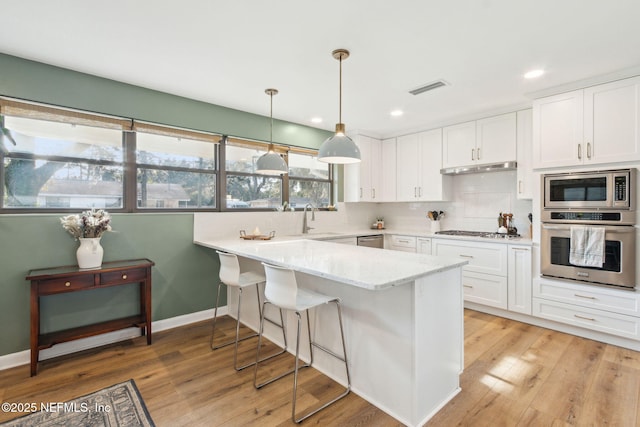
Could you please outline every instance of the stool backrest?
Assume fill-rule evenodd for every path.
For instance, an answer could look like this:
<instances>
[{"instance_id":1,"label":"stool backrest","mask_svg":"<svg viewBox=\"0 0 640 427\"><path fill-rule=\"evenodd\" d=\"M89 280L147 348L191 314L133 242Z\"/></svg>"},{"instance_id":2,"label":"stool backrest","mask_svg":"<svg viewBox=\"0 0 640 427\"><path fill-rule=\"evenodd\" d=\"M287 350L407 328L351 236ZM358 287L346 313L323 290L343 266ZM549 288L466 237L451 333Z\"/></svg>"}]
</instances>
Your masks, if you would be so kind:
<instances>
[{"instance_id":1,"label":"stool backrest","mask_svg":"<svg viewBox=\"0 0 640 427\"><path fill-rule=\"evenodd\" d=\"M220 268L219 277L222 282L229 286L239 286L239 282L240 270L238 259L236 255L223 252L219 251L215 251L218 253L220 260Z\"/></svg>"},{"instance_id":2,"label":"stool backrest","mask_svg":"<svg viewBox=\"0 0 640 427\"><path fill-rule=\"evenodd\" d=\"M290 269L271 265L263 263L265 270L266 279L265 292L265 296L268 301L277 306L284 308L295 309L296 305L298 287L294 271Z\"/></svg>"}]
</instances>

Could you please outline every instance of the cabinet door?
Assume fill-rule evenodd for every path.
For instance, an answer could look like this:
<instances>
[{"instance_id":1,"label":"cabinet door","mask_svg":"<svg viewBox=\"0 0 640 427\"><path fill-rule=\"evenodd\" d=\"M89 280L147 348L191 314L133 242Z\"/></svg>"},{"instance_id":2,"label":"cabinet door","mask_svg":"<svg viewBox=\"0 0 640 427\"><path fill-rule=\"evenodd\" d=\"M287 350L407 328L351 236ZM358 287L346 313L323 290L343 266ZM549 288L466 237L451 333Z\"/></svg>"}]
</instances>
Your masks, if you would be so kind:
<instances>
[{"instance_id":1,"label":"cabinet door","mask_svg":"<svg viewBox=\"0 0 640 427\"><path fill-rule=\"evenodd\" d=\"M418 200L427 201L438 201L447 200L450 196L452 177L440 174L440 170L442 167L442 129L435 129L430 131L422 132L418 134L419 173L418 181Z\"/></svg>"},{"instance_id":2,"label":"cabinet door","mask_svg":"<svg viewBox=\"0 0 640 427\"><path fill-rule=\"evenodd\" d=\"M508 272L507 263L507 249L506 245L499 243L493 243L475 242L463 240L433 239L432 248L435 255L460 257L470 262L462 269L466 272L475 272L502 276L506 277Z\"/></svg>"},{"instance_id":3,"label":"cabinet door","mask_svg":"<svg viewBox=\"0 0 640 427\"><path fill-rule=\"evenodd\" d=\"M371 201L371 193L372 187L370 171L371 170L372 154L372 143L371 138L362 135L358 135L356 141L361 153L361 159L359 172L360 176L359 178L360 182L359 201Z\"/></svg>"},{"instance_id":4,"label":"cabinet door","mask_svg":"<svg viewBox=\"0 0 640 427\"><path fill-rule=\"evenodd\" d=\"M396 164L396 138L381 140L381 160L380 187L380 196L378 201L389 202L393 202L397 200L396 195L396 177L397 173ZM372 173L376 173L375 169Z\"/></svg>"},{"instance_id":5,"label":"cabinet door","mask_svg":"<svg viewBox=\"0 0 640 427\"><path fill-rule=\"evenodd\" d=\"M517 161L517 183L516 194L518 199L533 199L533 188L532 139L532 109L517 111L517 151L516 155Z\"/></svg>"},{"instance_id":6,"label":"cabinet door","mask_svg":"<svg viewBox=\"0 0 640 427\"><path fill-rule=\"evenodd\" d=\"M469 165L476 162L476 122L473 121L443 128L443 148L442 158L443 168L462 166Z\"/></svg>"},{"instance_id":7,"label":"cabinet door","mask_svg":"<svg viewBox=\"0 0 640 427\"><path fill-rule=\"evenodd\" d=\"M369 158L368 179L369 184L367 197L364 197L363 200L378 202L382 200L381 182L382 182L381 176L382 166L381 141L373 138L369 138Z\"/></svg>"},{"instance_id":8,"label":"cabinet door","mask_svg":"<svg viewBox=\"0 0 640 427\"><path fill-rule=\"evenodd\" d=\"M581 164L586 153L586 147L583 147L583 91L581 90L534 100L533 105L533 162L534 168L569 166Z\"/></svg>"},{"instance_id":9,"label":"cabinet door","mask_svg":"<svg viewBox=\"0 0 640 427\"><path fill-rule=\"evenodd\" d=\"M417 238L416 247L416 251L417 253L430 255L432 254L431 239L429 238Z\"/></svg>"},{"instance_id":10,"label":"cabinet door","mask_svg":"<svg viewBox=\"0 0 640 427\"><path fill-rule=\"evenodd\" d=\"M531 248L524 246L510 246L508 256L508 310L530 315L532 311L532 261Z\"/></svg>"},{"instance_id":11,"label":"cabinet door","mask_svg":"<svg viewBox=\"0 0 640 427\"><path fill-rule=\"evenodd\" d=\"M585 163L601 163L627 161L632 161L640 159L640 107L638 103L640 99L640 77L636 77L584 89L584 139L586 147L585 158Z\"/></svg>"},{"instance_id":12,"label":"cabinet door","mask_svg":"<svg viewBox=\"0 0 640 427\"><path fill-rule=\"evenodd\" d=\"M397 138L396 148L397 158L397 193L396 191L397 201L416 201L418 193L418 176L419 172L418 153L418 134L412 134L403 136Z\"/></svg>"},{"instance_id":13,"label":"cabinet door","mask_svg":"<svg viewBox=\"0 0 640 427\"><path fill-rule=\"evenodd\" d=\"M512 161L516 160L516 113L509 113L476 121L476 153L475 157L478 164L485 164Z\"/></svg>"}]
</instances>

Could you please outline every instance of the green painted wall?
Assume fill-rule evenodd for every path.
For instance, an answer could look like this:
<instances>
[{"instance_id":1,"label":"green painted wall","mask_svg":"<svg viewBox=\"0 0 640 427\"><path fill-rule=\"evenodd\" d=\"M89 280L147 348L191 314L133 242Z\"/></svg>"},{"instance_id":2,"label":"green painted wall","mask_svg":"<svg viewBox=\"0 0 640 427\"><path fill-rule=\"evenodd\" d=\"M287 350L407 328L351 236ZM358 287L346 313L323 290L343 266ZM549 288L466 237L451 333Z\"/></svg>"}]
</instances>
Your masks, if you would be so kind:
<instances>
[{"instance_id":1,"label":"green painted wall","mask_svg":"<svg viewBox=\"0 0 640 427\"><path fill-rule=\"evenodd\" d=\"M268 118L159 92L6 55L0 53L0 94L13 97L79 109L261 140L268 140ZM193 215L188 213L113 214L114 233L107 233L102 240L106 261L133 258L148 258L154 261L152 300L153 320L160 320L212 308L215 300L215 289L219 265L214 251L193 245ZM59 222L60 215L0 215L0 336L0 356L29 349L29 285L25 278L30 269L76 264L75 251L78 245L63 229ZM43 319L42 330L49 331L113 318L136 310L137 296L134 285L45 298L42 303ZM331 133L300 125L274 121L274 141L315 148Z\"/></svg>"}]
</instances>

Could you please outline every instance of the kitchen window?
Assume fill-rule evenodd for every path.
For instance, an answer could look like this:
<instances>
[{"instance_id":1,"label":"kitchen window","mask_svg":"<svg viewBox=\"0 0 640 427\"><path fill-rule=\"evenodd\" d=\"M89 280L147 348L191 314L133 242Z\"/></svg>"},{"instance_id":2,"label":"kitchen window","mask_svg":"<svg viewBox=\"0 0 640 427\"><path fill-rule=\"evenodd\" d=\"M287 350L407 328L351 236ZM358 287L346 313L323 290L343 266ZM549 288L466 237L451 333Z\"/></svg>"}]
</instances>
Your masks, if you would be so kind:
<instances>
[{"instance_id":1,"label":"kitchen window","mask_svg":"<svg viewBox=\"0 0 640 427\"><path fill-rule=\"evenodd\" d=\"M314 207L325 208L331 204L331 170L329 164L318 161L315 152L296 151L292 151L288 154L289 175L288 179L289 183L289 204L294 207L303 208L307 203L311 203Z\"/></svg>"},{"instance_id":2,"label":"kitchen window","mask_svg":"<svg viewBox=\"0 0 640 427\"><path fill-rule=\"evenodd\" d=\"M267 176L256 173L256 162L259 157L267 152L267 144L233 138L228 138L224 145L226 180L226 187L225 204L221 209L234 210L267 209L272 210L283 204L283 176Z\"/></svg>"},{"instance_id":3,"label":"kitchen window","mask_svg":"<svg viewBox=\"0 0 640 427\"><path fill-rule=\"evenodd\" d=\"M114 212L187 211L260 211L277 209L286 202L301 210L308 202L320 209L331 204L333 184L331 166L316 160L316 150L275 145L275 149L289 165L289 173L281 176L266 176L258 174L255 169L257 159L267 151L268 143L247 140L180 128L0 98L0 213L71 212L92 208L104 208Z\"/></svg>"},{"instance_id":4,"label":"kitchen window","mask_svg":"<svg viewBox=\"0 0 640 427\"><path fill-rule=\"evenodd\" d=\"M134 126L136 145L135 155L136 163L136 208L142 210L156 209L191 210L216 209L217 155L217 144L220 136L135 122Z\"/></svg>"},{"instance_id":5,"label":"kitchen window","mask_svg":"<svg viewBox=\"0 0 640 427\"><path fill-rule=\"evenodd\" d=\"M0 103L0 181L2 190L1 207L5 212L37 211L51 209L58 211L83 209L90 207L114 209L122 209L124 201L124 161L123 128L128 122L118 119L89 115L82 113L19 103L2 99Z\"/></svg>"}]
</instances>

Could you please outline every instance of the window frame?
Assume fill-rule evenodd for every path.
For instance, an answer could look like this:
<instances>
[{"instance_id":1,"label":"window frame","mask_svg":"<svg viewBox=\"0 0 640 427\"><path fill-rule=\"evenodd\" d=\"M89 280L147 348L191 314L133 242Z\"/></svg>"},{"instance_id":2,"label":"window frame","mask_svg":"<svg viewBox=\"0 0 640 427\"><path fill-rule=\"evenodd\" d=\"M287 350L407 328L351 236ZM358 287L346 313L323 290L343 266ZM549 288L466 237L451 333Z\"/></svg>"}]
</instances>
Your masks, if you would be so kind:
<instances>
[{"instance_id":1,"label":"window frame","mask_svg":"<svg viewBox=\"0 0 640 427\"><path fill-rule=\"evenodd\" d=\"M226 148L229 141L243 146L259 148L266 151L269 143L213 133L181 128L131 119L57 107L44 104L4 97L0 97L0 119L5 115L12 115L40 120L45 120L121 129L123 156L123 162L56 155L41 155L26 153L10 153L0 149L0 214L41 214L72 213L85 208L50 208L44 207L14 208L4 206L5 189L5 158L21 158L38 160L68 162L102 166L115 166L123 168L122 185L122 208L107 208L112 213L158 213L231 212L262 212L273 211L273 208L227 208L226 203L227 184L226 157ZM214 153L214 170L206 173L215 174L215 207L201 208L147 208L137 207L137 175L140 168L184 172L203 173L200 169L176 166L168 166L138 163L136 156L137 131L174 135L180 135L186 139L202 140L215 144ZM317 156L317 150L273 143L276 152L282 155L288 165L290 152ZM335 165L328 165L328 180L299 177L292 178L301 181L316 181L328 183L330 204L335 203ZM289 173L274 177L281 180L282 203L290 203L289 185L290 179ZM271 177L257 173L231 172L228 175ZM11 114L7 114L7 109L12 110ZM302 210L302 206L295 209Z\"/></svg>"}]
</instances>

